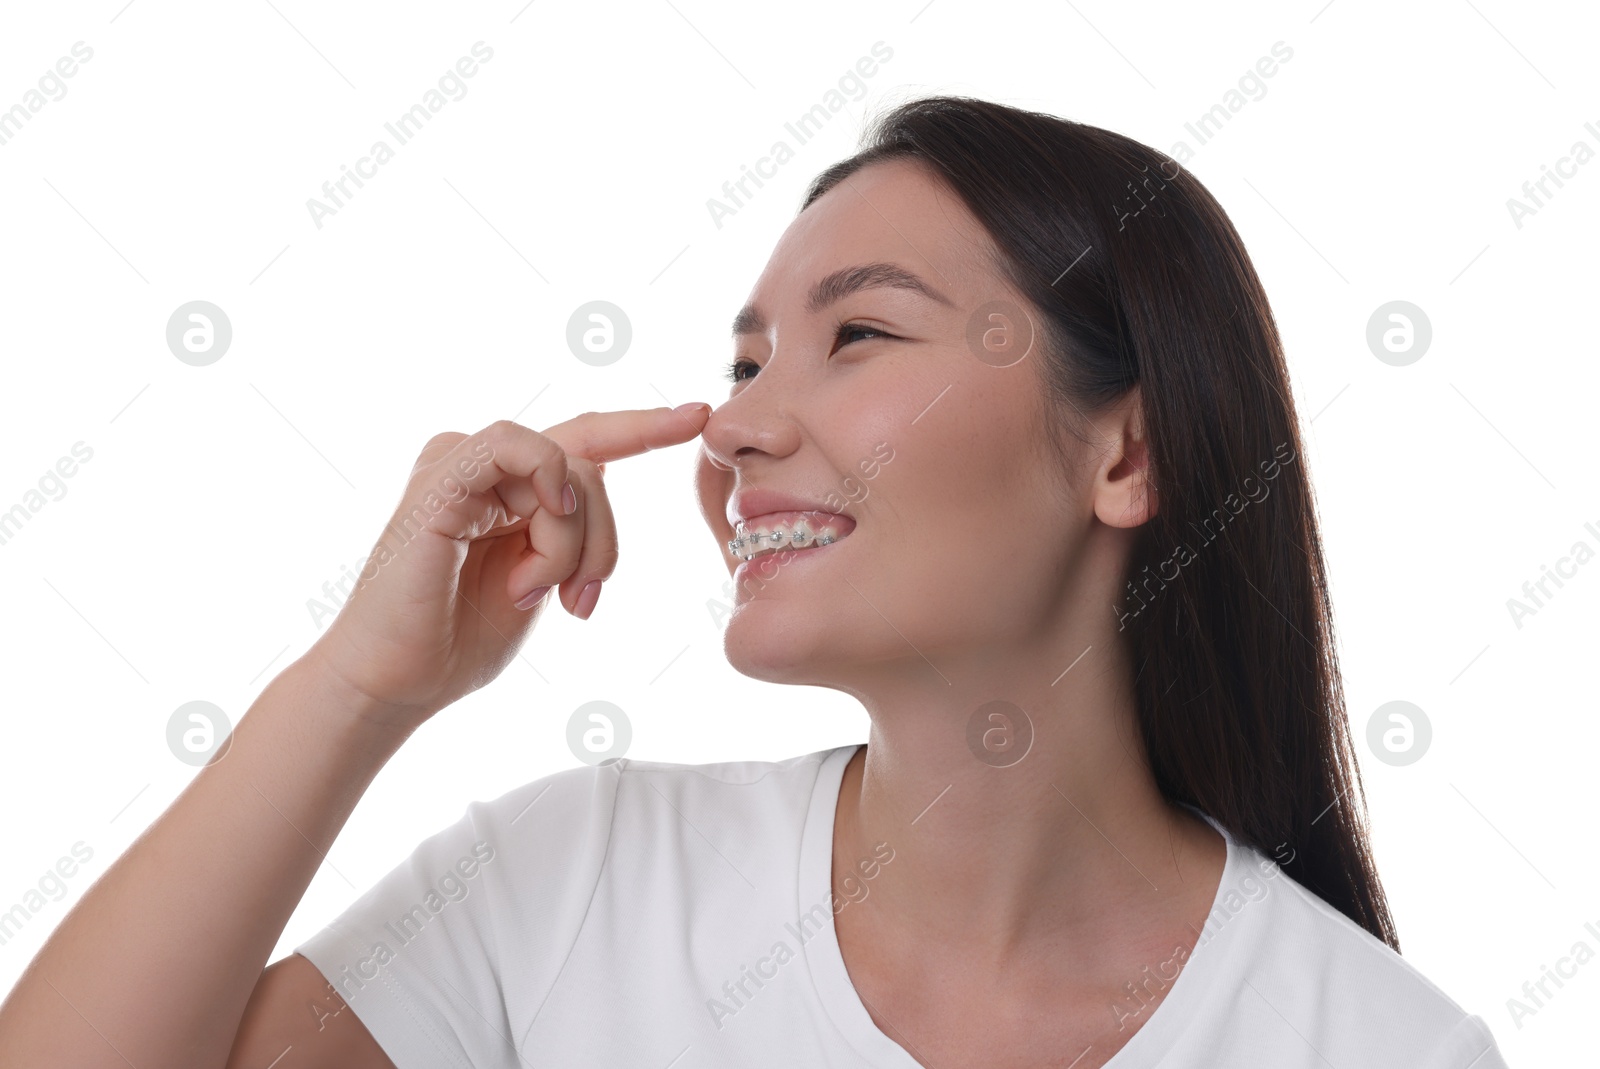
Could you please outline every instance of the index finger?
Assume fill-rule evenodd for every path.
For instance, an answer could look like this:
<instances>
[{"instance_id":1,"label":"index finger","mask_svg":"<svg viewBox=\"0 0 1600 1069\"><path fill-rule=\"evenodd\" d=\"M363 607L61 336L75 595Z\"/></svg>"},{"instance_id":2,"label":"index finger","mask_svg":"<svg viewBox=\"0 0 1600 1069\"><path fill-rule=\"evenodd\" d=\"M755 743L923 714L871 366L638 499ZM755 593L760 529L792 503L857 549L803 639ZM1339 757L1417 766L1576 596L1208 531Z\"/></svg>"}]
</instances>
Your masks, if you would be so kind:
<instances>
[{"instance_id":1,"label":"index finger","mask_svg":"<svg viewBox=\"0 0 1600 1069\"><path fill-rule=\"evenodd\" d=\"M664 406L655 409L588 412L547 429L542 433L557 443L567 454L602 463L689 441L700 435L712 409L705 403L689 403L672 408Z\"/></svg>"}]
</instances>

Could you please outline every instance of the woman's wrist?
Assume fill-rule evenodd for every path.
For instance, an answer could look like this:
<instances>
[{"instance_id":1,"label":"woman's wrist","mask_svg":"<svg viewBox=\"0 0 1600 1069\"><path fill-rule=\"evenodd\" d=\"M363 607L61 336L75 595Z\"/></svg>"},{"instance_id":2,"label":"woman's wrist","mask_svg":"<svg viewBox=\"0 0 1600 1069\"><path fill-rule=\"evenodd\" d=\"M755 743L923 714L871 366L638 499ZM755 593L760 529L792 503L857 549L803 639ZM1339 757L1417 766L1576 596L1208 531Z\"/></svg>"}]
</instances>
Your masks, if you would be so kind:
<instances>
[{"instance_id":1,"label":"woman's wrist","mask_svg":"<svg viewBox=\"0 0 1600 1069\"><path fill-rule=\"evenodd\" d=\"M434 711L382 701L353 683L328 660L318 645L314 644L302 656L285 670L284 675L293 677L296 689L302 693L307 707L313 710L316 721L326 729L354 733L361 740L391 752L399 747Z\"/></svg>"}]
</instances>

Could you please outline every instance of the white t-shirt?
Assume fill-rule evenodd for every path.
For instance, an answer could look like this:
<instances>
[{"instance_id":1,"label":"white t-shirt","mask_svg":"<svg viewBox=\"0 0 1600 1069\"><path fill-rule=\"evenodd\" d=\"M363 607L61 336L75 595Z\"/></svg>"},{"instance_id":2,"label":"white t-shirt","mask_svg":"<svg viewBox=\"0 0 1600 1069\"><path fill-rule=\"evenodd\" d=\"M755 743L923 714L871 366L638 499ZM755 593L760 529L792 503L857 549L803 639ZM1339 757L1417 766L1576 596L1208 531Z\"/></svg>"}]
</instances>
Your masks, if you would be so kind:
<instances>
[{"instance_id":1,"label":"white t-shirt","mask_svg":"<svg viewBox=\"0 0 1600 1069\"><path fill-rule=\"evenodd\" d=\"M876 1026L852 986L835 937L833 916L871 893L871 880L893 863L894 843L878 845L837 897L830 888L834 815L844 768L857 744L780 761L682 765L624 759L562 771L467 808L464 819L429 838L326 928L298 948L327 977L399 1069L567 1067L919 1067L907 1051ZM1209 921L1191 955L1154 965L1138 981L1145 992L1169 991L1151 1011L1132 989L1124 1006L1106 1012L1138 1031L1108 1064L1116 1069L1263 1066L1279 1069L1506 1069L1485 1023L1466 1013L1402 958L1219 827L1227 842L1227 860Z\"/></svg>"}]
</instances>

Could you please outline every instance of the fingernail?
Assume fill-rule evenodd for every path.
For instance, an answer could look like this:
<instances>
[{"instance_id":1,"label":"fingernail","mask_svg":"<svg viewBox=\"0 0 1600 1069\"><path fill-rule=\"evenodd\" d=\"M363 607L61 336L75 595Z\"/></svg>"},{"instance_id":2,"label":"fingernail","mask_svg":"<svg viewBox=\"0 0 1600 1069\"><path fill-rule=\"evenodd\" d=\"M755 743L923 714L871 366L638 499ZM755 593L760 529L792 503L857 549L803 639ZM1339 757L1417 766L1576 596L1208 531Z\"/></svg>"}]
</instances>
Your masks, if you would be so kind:
<instances>
[{"instance_id":1,"label":"fingernail","mask_svg":"<svg viewBox=\"0 0 1600 1069\"><path fill-rule=\"evenodd\" d=\"M578 618L587 620L593 611L600 595L602 585L600 580L592 580L584 587L575 606L575 614Z\"/></svg>"},{"instance_id":2,"label":"fingernail","mask_svg":"<svg viewBox=\"0 0 1600 1069\"><path fill-rule=\"evenodd\" d=\"M566 514L570 515L576 510L576 495L569 481L564 485L563 498L563 502Z\"/></svg>"},{"instance_id":3,"label":"fingernail","mask_svg":"<svg viewBox=\"0 0 1600 1069\"><path fill-rule=\"evenodd\" d=\"M547 594L551 587L547 585L536 588L521 599L514 603L518 610L528 610L536 604Z\"/></svg>"},{"instance_id":4,"label":"fingernail","mask_svg":"<svg viewBox=\"0 0 1600 1069\"><path fill-rule=\"evenodd\" d=\"M704 403L696 402L675 406L674 411L685 416L693 414L700 409L710 410L710 406Z\"/></svg>"}]
</instances>

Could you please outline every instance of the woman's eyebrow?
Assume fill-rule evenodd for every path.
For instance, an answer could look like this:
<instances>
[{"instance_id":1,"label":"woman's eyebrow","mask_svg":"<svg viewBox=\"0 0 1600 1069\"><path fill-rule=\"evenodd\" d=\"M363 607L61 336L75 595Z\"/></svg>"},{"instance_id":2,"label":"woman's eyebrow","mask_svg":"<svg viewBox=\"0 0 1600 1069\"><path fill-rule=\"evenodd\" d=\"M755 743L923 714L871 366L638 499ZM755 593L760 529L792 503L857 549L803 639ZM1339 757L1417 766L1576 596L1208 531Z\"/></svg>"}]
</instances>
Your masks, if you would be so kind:
<instances>
[{"instance_id":1,"label":"woman's eyebrow","mask_svg":"<svg viewBox=\"0 0 1600 1069\"><path fill-rule=\"evenodd\" d=\"M951 300L916 274L899 265L887 262L875 262L840 269L819 280L811 290L807 304L808 312L815 313L859 290L874 287L891 287L911 290L939 303L953 308ZM763 314L751 302L738 312L732 323L732 335L736 337L744 334L765 332L767 325Z\"/></svg>"}]
</instances>

